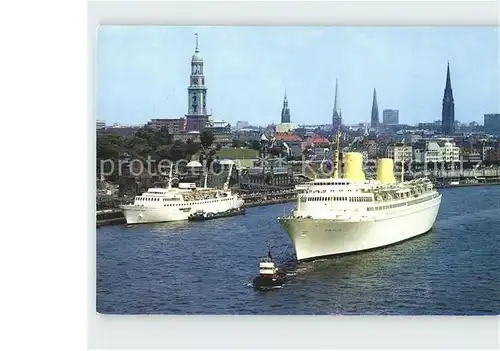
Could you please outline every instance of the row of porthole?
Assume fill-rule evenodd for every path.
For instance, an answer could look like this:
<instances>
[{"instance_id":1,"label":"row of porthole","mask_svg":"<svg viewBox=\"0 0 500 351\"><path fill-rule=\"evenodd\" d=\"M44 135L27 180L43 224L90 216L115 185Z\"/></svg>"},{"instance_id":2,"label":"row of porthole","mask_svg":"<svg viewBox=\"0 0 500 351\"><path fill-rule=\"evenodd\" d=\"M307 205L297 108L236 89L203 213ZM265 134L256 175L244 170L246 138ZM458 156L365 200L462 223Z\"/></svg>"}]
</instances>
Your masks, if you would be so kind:
<instances>
[{"instance_id":1,"label":"row of porthole","mask_svg":"<svg viewBox=\"0 0 500 351\"><path fill-rule=\"evenodd\" d=\"M195 203L191 202L187 203L169 204L165 204L164 206L181 206L190 205L194 205L202 203L210 203L217 202L217 200L211 200L213 201L203 202L199 202ZM224 201L224 200L225 199L221 200Z\"/></svg>"}]
</instances>

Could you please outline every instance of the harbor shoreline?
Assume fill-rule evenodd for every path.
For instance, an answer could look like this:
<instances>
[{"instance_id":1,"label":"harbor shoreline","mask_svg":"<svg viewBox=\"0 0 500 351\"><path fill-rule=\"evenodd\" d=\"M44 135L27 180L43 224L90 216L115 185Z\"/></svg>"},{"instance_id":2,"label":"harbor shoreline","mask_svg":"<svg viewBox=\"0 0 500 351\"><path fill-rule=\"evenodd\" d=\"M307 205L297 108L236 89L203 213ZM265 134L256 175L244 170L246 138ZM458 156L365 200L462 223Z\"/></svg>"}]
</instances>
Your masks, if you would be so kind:
<instances>
[{"instance_id":1,"label":"harbor shoreline","mask_svg":"<svg viewBox=\"0 0 500 351\"><path fill-rule=\"evenodd\" d=\"M116 208L105 211L98 211L96 214L96 226L98 227L110 225L122 224L126 224L126 221L121 210ZM296 194L288 193L285 198L269 199L253 201L248 201L242 206L245 208L249 208L254 207L288 203L296 201L297 197ZM500 185L500 182L490 182L488 183L478 183L456 184L453 185L449 184L435 185L436 189L453 188L459 188L479 186L496 186Z\"/></svg>"},{"instance_id":2,"label":"harbor shoreline","mask_svg":"<svg viewBox=\"0 0 500 351\"><path fill-rule=\"evenodd\" d=\"M96 214L96 223L97 227L109 225L122 224L126 224L126 221L121 210L117 209L111 209L110 212L102 213L100 217L108 217L99 219L99 213ZM288 198L274 199L265 200L248 202L243 205L243 208L248 208L261 206L265 206L284 203L288 203L296 201L297 197L295 195Z\"/></svg>"}]
</instances>

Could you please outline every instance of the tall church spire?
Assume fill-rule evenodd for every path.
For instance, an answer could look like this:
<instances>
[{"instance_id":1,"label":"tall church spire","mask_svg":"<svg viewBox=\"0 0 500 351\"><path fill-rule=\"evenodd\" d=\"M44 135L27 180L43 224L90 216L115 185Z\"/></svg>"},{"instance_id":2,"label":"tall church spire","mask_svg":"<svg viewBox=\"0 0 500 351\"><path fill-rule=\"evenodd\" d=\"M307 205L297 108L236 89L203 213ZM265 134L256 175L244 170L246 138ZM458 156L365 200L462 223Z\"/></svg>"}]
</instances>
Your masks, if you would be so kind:
<instances>
[{"instance_id":1,"label":"tall church spire","mask_svg":"<svg viewBox=\"0 0 500 351\"><path fill-rule=\"evenodd\" d=\"M336 77L335 91L334 106L334 110L337 111L338 111L339 108L338 103L338 80Z\"/></svg>"},{"instance_id":2,"label":"tall church spire","mask_svg":"<svg viewBox=\"0 0 500 351\"><path fill-rule=\"evenodd\" d=\"M447 73L445 89L448 90L452 90L451 86L451 82L450 71L449 61L448 60L447 67Z\"/></svg>"},{"instance_id":3,"label":"tall church spire","mask_svg":"<svg viewBox=\"0 0 500 351\"><path fill-rule=\"evenodd\" d=\"M342 125L342 118L341 111L338 98L338 79L336 78L335 90L334 105L332 120L332 128L334 132Z\"/></svg>"},{"instance_id":4,"label":"tall church spire","mask_svg":"<svg viewBox=\"0 0 500 351\"><path fill-rule=\"evenodd\" d=\"M373 98L371 114L371 127L378 127L379 125L379 115L377 99L376 91L375 87L373 93Z\"/></svg>"},{"instance_id":5,"label":"tall church spire","mask_svg":"<svg viewBox=\"0 0 500 351\"><path fill-rule=\"evenodd\" d=\"M284 97L282 110L281 115L281 123L290 123L290 110L288 106L288 103L286 91L285 89L285 93Z\"/></svg>"},{"instance_id":6,"label":"tall church spire","mask_svg":"<svg viewBox=\"0 0 500 351\"><path fill-rule=\"evenodd\" d=\"M195 33L196 41L195 51L191 60L191 67L190 84L188 88L188 112L186 115L187 119L187 123L186 127L188 131L201 131L205 128L209 115L207 111L206 97L207 89L205 86L205 78L203 74L203 66L204 64L203 59L199 52L199 38L198 33Z\"/></svg>"},{"instance_id":7,"label":"tall church spire","mask_svg":"<svg viewBox=\"0 0 500 351\"><path fill-rule=\"evenodd\" d=\"M442 107L442 134L448 135L453 134L454 130L454 124L455 120L454 115L454 102L453 93L451 85L451 79L449 62L448 61L447 69L447 73L445 86Z\"/></svg>"}]
</instances>

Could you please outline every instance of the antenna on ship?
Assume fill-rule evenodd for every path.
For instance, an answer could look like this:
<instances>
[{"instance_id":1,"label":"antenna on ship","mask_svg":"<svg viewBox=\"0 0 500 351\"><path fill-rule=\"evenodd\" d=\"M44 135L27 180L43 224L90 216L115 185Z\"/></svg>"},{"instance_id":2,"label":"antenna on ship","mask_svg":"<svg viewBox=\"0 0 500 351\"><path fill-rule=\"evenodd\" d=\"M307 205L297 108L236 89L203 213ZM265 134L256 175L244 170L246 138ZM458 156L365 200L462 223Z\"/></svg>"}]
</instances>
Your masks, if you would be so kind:
<instances>
[{"instance_id":1,"label":"antenna on ship","mask_svg":"<svg viewBox=\"0 0 500 351\"><path fill-rule=\"evenodd\" d=\"M170 165L169 176L168 185L168 189L171 189L172 186L171 185L173 178L173 164Z\"/></svg>"},{"instance_id":2,"label":"antenna on ship","mask_svg":"<svg viewBox=\"0 0 500 351\"><path fill-rule=\"evenodd\" d=\"M229 187L230 180L232 173L233 163L231 162L228 174L226 181L223 186L224 190L227 190Z\"/></svg>"},{"instance_id":3,"label":"antenna on ship","mask_svg":"<svg viewBox=\"0 0 500 351\"><path fill-rule=\"evenodd\" d=\"M402 141L403 149L401 165L401 183L405 182L404 181L404 172L405 154L405 140L403 137Z\"/></svg>"},{"instance_id":4,"label":"antenna on ship","mask_svg":"<svg viewBox=\"0 0 500 351\"><path fill-rule=\"evenodd\" d=\"M204 186L205 190L207 187L208 171L209 170L205 170Z\"/></svg>"},{"instance_id":5,"label":"antenna on ship","mask_svg":"<svg viewBox=\"0 0 500 351\"><path fill-rule=\"evenodd\" d=\"M339 149L341 133L340 129L339 129L336 136L336 142L335 159L335 166L334 171L333 178L339 178Z\"/></svg>"}]
</instances>

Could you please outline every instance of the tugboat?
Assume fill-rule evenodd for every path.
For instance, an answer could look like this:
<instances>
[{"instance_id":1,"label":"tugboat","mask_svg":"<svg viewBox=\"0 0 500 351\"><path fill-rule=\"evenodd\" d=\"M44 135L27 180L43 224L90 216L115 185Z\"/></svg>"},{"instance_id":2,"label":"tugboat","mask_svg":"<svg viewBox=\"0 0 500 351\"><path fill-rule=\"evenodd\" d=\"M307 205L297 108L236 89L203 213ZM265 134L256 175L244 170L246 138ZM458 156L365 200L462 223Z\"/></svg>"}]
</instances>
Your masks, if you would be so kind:
<instances>
[{"instance_id":1,"label":"tugboat","mask_svg":"<svg viewBox=\"0 0 500 351\"><path fill-rule=\"evenodd\" d=\"M286 274L278 269L273 262L272 257L271 249L269 246L268 252L268 256L261 259L259 266L259 275L253 281L254 288L258 290L262 290L275 288L280 287L284 283L286 278Z\"/></svg>"}]
</instances>

